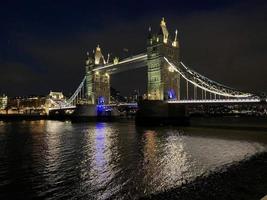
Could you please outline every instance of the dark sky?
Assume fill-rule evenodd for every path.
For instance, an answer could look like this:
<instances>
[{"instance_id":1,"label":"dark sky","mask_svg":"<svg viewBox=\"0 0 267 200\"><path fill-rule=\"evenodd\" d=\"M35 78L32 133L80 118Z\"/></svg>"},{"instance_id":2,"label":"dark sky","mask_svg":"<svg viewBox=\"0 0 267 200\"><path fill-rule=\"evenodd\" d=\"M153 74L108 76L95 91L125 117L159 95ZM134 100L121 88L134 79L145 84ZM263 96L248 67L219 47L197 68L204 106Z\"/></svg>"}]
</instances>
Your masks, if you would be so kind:
<instances>
[{"instance_id":1,"label":"dark sky","mask_svg":"<svg viewBox=\"0 0 267 200\"><path fill-rule=\"evenodd\" d=\"M100 44L104 54L110 53L114 56L127 56L122 48L129 48L128 55L142 52L146 47L147 28L152 25L152 31L158 31L161 18L165 17L169 31L172 36L175 29L178 28L181 48L181 54L183 62L195 70L212 79L235 88L246 91L267 91L267 1L263 0L225 0L221 1L217 0L203 1L197 0L125 1L61 1L49 0L29 1L14 0L0 2L0 93L11 95L47 94L49 90L62 91L67 94L76 89L84 75L84 63L87 51L92 52L96 45ZM146 87L146 74L144 68L133 72L128 72L112 77L112 86L125 93L136 88L144 91Z\"/></svg>"}]
</instances>

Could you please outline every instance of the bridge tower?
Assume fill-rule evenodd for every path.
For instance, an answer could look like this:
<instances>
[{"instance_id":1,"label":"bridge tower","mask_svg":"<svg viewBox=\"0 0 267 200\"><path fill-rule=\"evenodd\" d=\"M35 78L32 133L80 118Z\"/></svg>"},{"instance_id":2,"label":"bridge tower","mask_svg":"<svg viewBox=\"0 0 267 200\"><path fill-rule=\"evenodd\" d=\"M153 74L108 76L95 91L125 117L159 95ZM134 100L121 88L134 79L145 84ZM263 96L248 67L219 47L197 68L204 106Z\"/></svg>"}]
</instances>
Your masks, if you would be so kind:
<instances>
[{"instance_id":1,"label":"bridge tower","mask_svg":"<svg viewBox=\"0 0 267 200\"><path fill-rule=\"evenodd\" d=\"M93 53L93 57L90 57L88 52L87 55L88 57L86 61L86 67L85 65L86 71L86 97L89 105L90 104L98 104L100 97L103 101L104 99L104 104L109 104L110 98L110 79L109 74L107 74L104 70L100 72L101 71L94 71L94 68L98 67L102 65L106 64L104 57L99 46L100 45L98 45Z\"/></svg>"},{"instance_id":2,"label":"bridge tower","mask_svg":"<svg viewBox=\"0 0 267 200\"><path fill-rule=\"evenodd\" d=\"M169 34L164 18L162 18L159 31L156 35L151 33L151 28L149 28L149 32L147 42L147 52L148 58L147 62L148 70L148 100L160 100L175 99L180 100L180 76L178 73L174 73L173 69L169 67L164 58L165 57L177 66L179 66L180 61L179 48L179 43L177 37L177 30L175 31L175 35L174 40L171 40Z\"/></svg>"}]
</instances>

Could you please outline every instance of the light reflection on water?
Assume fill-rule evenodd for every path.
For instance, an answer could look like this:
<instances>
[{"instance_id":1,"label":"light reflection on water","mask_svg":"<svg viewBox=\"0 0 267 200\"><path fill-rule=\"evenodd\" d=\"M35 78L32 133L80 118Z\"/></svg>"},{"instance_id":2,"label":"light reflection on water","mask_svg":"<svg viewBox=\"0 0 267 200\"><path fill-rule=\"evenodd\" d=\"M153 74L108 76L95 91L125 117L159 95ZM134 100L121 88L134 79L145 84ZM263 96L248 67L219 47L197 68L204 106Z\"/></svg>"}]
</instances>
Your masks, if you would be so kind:
<instances>
[{"instance_id":1,"label":"light reflection on water","mask_svg":"<svg viewBox=\"0 0 267 200\"><path fill-rule=\"evenodd\" d=\"M250 156L258 152L267 151L267 134L263 132L220 130L193 128L141 128L135 127L134 122L124 123L92 123L74 124L66 122L48 121L37 121L29 122L0 123L0 190L5 192L0 195L10 197L21 195L27 199L37 197L51 199L67 198L90 199L102 199L113 198L122 199L137 198L146 194L157 192L170 188L179 186L183 182L192 180L198 176L207 174L212 170L217 170L221 168ZM12 190L14 187L21 188L16 191ZM227 139L227 135L232 135L231 139ZM252 133L256 137L251 137Z\"/></svg>"}]
</instances>

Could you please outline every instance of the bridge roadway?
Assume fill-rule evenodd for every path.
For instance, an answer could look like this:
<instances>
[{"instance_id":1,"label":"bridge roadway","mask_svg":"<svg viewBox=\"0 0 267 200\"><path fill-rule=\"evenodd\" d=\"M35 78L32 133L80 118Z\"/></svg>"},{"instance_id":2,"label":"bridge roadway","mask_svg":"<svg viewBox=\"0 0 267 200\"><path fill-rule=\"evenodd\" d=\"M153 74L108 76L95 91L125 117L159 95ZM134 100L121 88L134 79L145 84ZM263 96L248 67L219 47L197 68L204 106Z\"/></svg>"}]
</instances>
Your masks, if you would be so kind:
<instances>
[{"instance_id":1,"label":"bridge roadway","mask_svg":"<svg viewBox=\"0 0 267 200\"><path fill-rule=\"evenodd\" d=\"M253 98L249 99L223 99L199 100L174 100L164 101L167 102L169 104L197 104L195 105L202 104L227 104L225 105L232 104L245 104L262 103L267 103L266 99L264 100L263 100L256 98ZM108 106L138 106L138 103L121 103L119 104L111 104Z\"/></svg>"},{"instance_id":2,"label":"bridge roadway","mask_svg":"<svg viewBox=\"0 0 267 200\"><path fill-rule=\"evenodd\" d=\"M198 105L199 104L244 104L263 103L267 103L266 98L265 100L261 100L257 98L252 98L250 99L221 99L203 100L174 100L164 101L167 102L169 104L190 104L190 105L194 104ZM113 106L111 107L118 106L130 106L137 107L138 105L138 103L120 103L118 104L114 104L104 105L107 106ZM49 111L62 110L74 109L77 107L75 106L64 106L66 107L61 107L49 108Z\"/></svg>"},{"instance_id":3,"label":"bridge roadway","mask_svg":"<svg viewBox=\"0 0 267 200\"><path fill-rule=\"evenodd\" d=\"M64 110L71 110L76 108L76 106L66 106L62 107L57 107L49 108L49 111Z\"/></svg>"},{"instance_id":4,"label":"bridge roadway","mask_svg":"<svg viewBox=\"0 0 267 200\"><path fill-rule=\"evenodd\" d=\"M227 104L225 105L232 104L249 104L266 103L266 99L264 100L262 100L258 98L252 98L250 99L220 99L202 100L172 100L166 101L170 104L189 104L191 105L196 104L194 105L202 104L206 104L204 105L211 104L211 105L218 104Z\"/></svg>"},{"instance_id":5,"label":"bridge roadway","mask_svg":"<svg viewBox=\"0 0 267 200\"><path fill-rule=\"evenodd\" d=\"M69 110L75 110L76 108L76 106L68 105L67 106L57 107L50 108L48 109L50 113L51 112L62 111L66 110L64 111ZM105 105L103 106L110 107L116 107L125 106L132 107L136 107L139 105L136 103L120 103L118 104L111 104Z\"/></svg>"}]
</instances>

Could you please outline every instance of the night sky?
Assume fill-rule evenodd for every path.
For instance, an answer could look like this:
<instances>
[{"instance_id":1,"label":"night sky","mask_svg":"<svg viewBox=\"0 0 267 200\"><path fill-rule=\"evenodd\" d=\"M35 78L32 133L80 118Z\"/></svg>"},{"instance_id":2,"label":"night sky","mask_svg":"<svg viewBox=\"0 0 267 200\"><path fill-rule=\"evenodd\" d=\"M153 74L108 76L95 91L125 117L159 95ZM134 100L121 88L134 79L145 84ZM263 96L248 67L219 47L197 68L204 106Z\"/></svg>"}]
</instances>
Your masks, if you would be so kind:
<instances>
[{"instance_id":1,"label":"night sky","mask_svg":"<svg viewBox=\"0 0 267 200\"><path fill-rule=\"evenodd\" d=\"M35 94L46 95L50 90L63 92L68 95L77 88L84 75L84 65L87 51L91 53L98 43L106 57L108 52L113 56L124 57L145 51L148 27L152 26L152 31L158 32L161 18L165 17L169 31L172 38L177 27L179 34L182 59L184 63L207 77L232 87L249 92L267 92L267 0L237 0L211 1L189 0L182 1L176 0L170 1L166 0L156 1L88 1L63 1L47 0L29 1L14 0L0 2L0 94L4 93L10 96ZM143 93L146 88L146 73L144 68L135 71L123 73L112 77L112 86L127 95L134 89L140 89ZM124 47L130 50L127 52L123 51Z\"/></svg>"}]
</instances>

